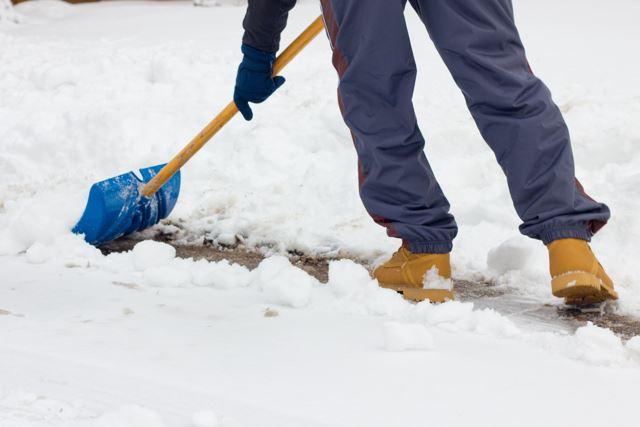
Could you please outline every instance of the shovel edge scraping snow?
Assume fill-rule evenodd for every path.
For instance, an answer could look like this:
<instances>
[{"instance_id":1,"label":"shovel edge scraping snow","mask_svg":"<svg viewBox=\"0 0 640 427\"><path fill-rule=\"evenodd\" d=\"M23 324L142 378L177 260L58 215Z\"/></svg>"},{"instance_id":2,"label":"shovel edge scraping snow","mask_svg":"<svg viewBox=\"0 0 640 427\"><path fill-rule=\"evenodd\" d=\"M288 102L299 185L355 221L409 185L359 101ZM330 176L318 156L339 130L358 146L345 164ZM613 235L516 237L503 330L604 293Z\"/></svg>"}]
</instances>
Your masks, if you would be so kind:
<instances>
[{"instance_id":1,"label":"shovel edge scraping snow","mask_svg":"<svg viewBox=\"0 0 640 427\"><path fill-rule=\"evenodd\" d=\"M132 172L127 173L93 184L84 213L72 231L77 234L83 234L86 241L93 245L100 245L110 241L137 231L141 231L156 224L170 214L178 199L180 188L180 169L198 151L227 123L237 114L238 109L232 101L167 164L140 169L141 180ZM322 17L318 17L278 56L273 65L273 76L277 74L321 32L324 27Z\"/></svg>"},{"instance_id":2,"label":"shovel edge scraping snow","mask_svg":"<svg viewBox=\"0 0 640 427\"><path fill-rule=\"evenodd\" d=\"M180 175L179 171L170 178L159 190L149 197L142 196L142 188L166 165L162 164L148 168L140 169L140 179L134 172L130 172L98 182L92 185L86 207L82 216L72 231L77 234L83 234L86 241L93 245L98 245L155 225L170 214L178 199L180 188Z\"/></svg>"}]
</instances>

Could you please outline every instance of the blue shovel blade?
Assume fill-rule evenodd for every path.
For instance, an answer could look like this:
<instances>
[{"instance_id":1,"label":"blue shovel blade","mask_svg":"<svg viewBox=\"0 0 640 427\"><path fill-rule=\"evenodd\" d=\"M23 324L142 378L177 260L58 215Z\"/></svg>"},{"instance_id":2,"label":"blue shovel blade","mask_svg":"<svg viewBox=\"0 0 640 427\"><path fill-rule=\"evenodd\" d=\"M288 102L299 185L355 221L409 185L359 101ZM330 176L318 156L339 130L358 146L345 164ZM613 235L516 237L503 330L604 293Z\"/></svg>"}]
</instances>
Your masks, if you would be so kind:
<instances>
[{"instance_id":1,"label":"blue shovel blade","mask_svg":"<svg viewBox=\"0 0 640 427\"><path fill-rule=\"evenodd\" d=\"M142 196L140 192L144 185L152 179L165 165L163 164L140 170L141 180L132 172L121 175L93 184L85 210L81 218L72 230L75 234L83 234L86 241L93 245L99 245L132 233L143 230L156 224L161 220L167 217L173 209L178 199L180 188L180 172L178 172L168 181L150 198Z\"/></svg>"}]
</instances>

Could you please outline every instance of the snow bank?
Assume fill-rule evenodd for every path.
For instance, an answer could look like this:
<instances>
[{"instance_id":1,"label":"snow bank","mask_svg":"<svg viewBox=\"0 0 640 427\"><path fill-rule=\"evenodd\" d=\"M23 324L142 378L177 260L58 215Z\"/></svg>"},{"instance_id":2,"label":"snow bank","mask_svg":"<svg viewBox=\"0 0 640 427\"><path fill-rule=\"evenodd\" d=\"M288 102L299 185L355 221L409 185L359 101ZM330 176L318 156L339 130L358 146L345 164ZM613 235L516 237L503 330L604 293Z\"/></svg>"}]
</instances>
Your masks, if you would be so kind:
<instances>
[{"instance_id":1,"label":"snow bank","mask_svg":"<svg viewBox=\"0 0 640 427\"><path fill-rule=\"evenodd\" d=\"M329 281L325 286L301 269L292 265L286 257L277 255L265 258L254 271L225 260L217 262L175 258L175 249L163 243L150 241L139 242L131 252L102 256L93 247L89 252L78 236L66 243L66 251L51 255L52 247L35 244L25 257L30 262L54 263L69 268L84 268L95 267L115 272L125 282L137 282L153 288L204 287L222 290L247 288L267 304L292 308L328 308L341 313L378 316L388 322L384 328L384 347L395 351L433 348L429 327L445 333L470 333L492 337L530 342L566 357L597 365L623 366L634 362L640 349L637 340L631 340L626 346L610 331L590 324L577 330L575 335L540 334L523 331L506 317L491 309L475 309L473 304L454 301L436 305L425 302L415 304L407 302L397 292L381 288L362 265L346 259L329 262Z\"/></svg>"}]
</instances>

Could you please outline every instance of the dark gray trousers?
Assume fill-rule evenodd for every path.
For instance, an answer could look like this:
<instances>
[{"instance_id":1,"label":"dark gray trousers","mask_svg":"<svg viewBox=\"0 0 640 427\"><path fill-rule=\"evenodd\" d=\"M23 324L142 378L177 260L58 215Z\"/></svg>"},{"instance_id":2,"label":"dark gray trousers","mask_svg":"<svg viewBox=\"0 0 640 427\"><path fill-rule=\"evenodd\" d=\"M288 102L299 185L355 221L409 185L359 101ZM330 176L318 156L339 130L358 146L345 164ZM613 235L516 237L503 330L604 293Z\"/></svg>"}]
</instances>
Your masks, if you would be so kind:
<instances>
[{"instance_id":1,"label":"dark gray trousers","mask_svg":"<svg viewBox=\"0 0 640 427\"><path fill-rule=\"evenodd\" d=\"M468 107L483 137L493 151L506 176L515 209L523 222L520 229L523 234L547 243L562 238L589 239L610 217L609 208L588 197L574 175L574 163L568 129L546 86L531 72L514 20L511 0L409 0L425 24L432 40L466 99ZM340 77L338 93L343 117L352 134L359 159L360 194L366 208L375 221L387 227L389 236L402 238L412 252L443 253L450 251L458 229L448 202L435 178L423 151L425 142L418 126L412 102L416 69L404 16L405 0L321 0L324 18L333 49L333 62Z\"/></svg>"}]
</instances>

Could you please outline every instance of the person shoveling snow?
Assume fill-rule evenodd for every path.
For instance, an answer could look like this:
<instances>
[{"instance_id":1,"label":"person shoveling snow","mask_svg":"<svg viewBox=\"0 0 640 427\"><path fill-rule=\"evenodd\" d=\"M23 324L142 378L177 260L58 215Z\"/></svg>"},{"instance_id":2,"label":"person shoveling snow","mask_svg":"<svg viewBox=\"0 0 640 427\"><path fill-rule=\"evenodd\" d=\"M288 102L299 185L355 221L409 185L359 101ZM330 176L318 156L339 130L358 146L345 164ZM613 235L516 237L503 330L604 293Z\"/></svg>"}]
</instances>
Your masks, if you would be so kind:
<instances>
[{"instance_id":1,"label":"person shoveling snow","mask_svg":"<svg viewBox=\"0 0 640 427\"><path fill-rule=\"evenodd\" d=\"M436 47L460 89L483 137L493 151L506 176L514 206L522 221L520 230L524 235L544 242L549 252L552 292L569 304L582 305L618 299L613 284L589 247L590 238L604 226L610 217L610 208L588 196L574 174L574 161L567 126L547 87L531 70L515 23L511 0L464 1L410 0L412 6L425 24ZM409 299L440 301L453 298L453 291L425 286L425 274L434 268L443 279L451 278L449 254L458 229L449 204L431 169L424 152L425 141L419 129L412 102L416 69L404 16L405 0L321 0L324 21L333 51L333 63L339 75L339 105L345 122L351 131L359 160L358 167L361 199L374 221L386 227L389 236L402 239L403 244L390 260L376 269L374 275L381 285L401 292ZM273 66L281 34L296 0L249 0L242 43L243 59L237 74L234 101L244 118L251 121L253 115L249 103L263 102L285 82L282 76L273 76Z\"/></svg>"}]
</instances>

